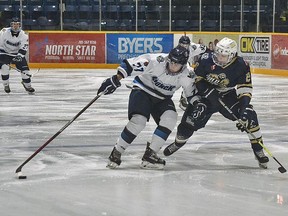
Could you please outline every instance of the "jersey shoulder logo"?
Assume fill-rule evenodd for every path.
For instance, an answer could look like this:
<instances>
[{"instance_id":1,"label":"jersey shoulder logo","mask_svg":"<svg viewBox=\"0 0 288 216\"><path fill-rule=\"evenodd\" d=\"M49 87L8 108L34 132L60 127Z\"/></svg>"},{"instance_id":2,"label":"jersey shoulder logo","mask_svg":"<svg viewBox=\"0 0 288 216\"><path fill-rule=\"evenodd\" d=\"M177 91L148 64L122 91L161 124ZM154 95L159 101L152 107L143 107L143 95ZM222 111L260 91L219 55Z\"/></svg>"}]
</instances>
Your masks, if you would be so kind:
<instances>
[{"instance_id":1,"label":"jersey shoulder logo","mask_svg":"<svg viewBox=\"0 0 288 216\"><path fill-rule=\"evenodd\" d=\"M164 62L165 58L164 57L160 55L161 56L157 56L157 58L156 58L159 63L162 62Z\"/></svg>"},{"instance_id":2,"label":"jersey shoulder logo","mask_svg":"<svg viewBox=\"0 0 288 216\"><path fill-rule=\"evenodd\" d=\"M197 46L195 45L190 46L192 47L192 48L194 52L197 48Z\"/></svg>"},{"instance_id":3,"label":"jersey shoulder logo","mask_svg":"<svg viewBox=\"0 0 288 216\"><path fill-rule=\"evenodd\" d=\"M209 57L209 53L204 53L201 57L201 59L208 59Z\"/></svg>"}]
</instances>

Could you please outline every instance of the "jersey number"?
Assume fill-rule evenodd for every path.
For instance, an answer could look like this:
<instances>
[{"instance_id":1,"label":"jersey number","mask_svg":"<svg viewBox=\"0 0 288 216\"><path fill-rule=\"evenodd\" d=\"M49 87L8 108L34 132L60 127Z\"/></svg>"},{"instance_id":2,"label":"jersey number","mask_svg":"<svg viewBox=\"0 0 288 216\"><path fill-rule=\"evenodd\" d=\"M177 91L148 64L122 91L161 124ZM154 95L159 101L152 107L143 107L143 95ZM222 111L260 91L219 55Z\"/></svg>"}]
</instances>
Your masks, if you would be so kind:
<instances>
[{"instance_id":1,"label":"jersey number","mask_svg":"<svg viewBox=\"0 0 288 216\"><path fill-rule=\"evenodd\" d=\"M133 64L133 69L134 71L138 71L143 72L144 70L143 65L139 62L135 64Z\"/></svg>"}]
</instances>

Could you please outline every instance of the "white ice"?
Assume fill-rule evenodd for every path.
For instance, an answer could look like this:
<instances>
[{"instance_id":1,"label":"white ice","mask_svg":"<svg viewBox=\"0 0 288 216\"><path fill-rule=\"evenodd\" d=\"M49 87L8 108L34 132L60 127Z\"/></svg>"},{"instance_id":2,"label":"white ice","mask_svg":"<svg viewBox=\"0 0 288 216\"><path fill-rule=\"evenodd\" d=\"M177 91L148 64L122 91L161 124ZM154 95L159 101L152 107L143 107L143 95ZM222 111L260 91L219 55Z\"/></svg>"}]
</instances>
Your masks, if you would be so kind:
<instances>
[{"instance_id":1,"label":"white ice","mask_svg":"<svg viewBox=\"0 0 288 216\"><path fill-rule=\"evenodd\" d=\"M173 155L165 158L161 151L160 156L166 159L167 164L164 170L158 171L140 169L141 158L144 152L146 142L150 140L156 124L151 121L122 157L122 163L118 170L111 170L106 168L107 159L119 135L127 122L127 104L130 90L125 87L126 80L114 94L101 97L77 119L37 155L23 167L22 172L29 177L25 180L16 179L15 169L56 133L96 96L97 90L104 78L114 74L116 70L60 69L42 69L33 78L33 85L36 90L36 95L27 95L20 83L20 73L11 70L11 94L6 94L0 87L0 216L7 216L137 216L252 216L284 216L288 215L288 173L281 174L278 170L279 165L270 157L269 168L265 170L259 168L253 154L246 134L238 131L234 122L230 122L218 114L214 115L205 128L198 131L183 148ZM287 122L288 118L288 78L268 76L253 74L254 91L252 103L257 112L264 138L264 143L274 156L284 167L288 168ZM178 107L180 91L173 97L180 117L184 113ZM165 146L173 141L175 136L175 129L167 141Z\"/></svg>"}]
</instances>

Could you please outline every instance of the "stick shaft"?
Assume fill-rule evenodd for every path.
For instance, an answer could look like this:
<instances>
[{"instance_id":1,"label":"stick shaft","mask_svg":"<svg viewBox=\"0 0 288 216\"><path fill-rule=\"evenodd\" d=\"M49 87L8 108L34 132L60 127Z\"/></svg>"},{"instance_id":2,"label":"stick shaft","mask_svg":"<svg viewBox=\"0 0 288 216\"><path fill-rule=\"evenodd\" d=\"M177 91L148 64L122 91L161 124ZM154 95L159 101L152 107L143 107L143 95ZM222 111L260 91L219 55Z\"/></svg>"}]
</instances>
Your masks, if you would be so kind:
<instances>
[{"instance_id":1,"label":"stick shaft","mask_svg":"<svg viewBox=\"0 0 288 216\"><path fill-rule=\"evenodd\" d=\"M218 100L223 107L232 115L235 120L243 126L246 132L250 134L253 138L253 139L257 140L257 141L269 155L271 157L282 167L284 168L282 164L274 157L270 151L261 141L256 138L254 134L249 131L248 129L237 117L227 105L219 98Z\"/></svg>"},{"instance_id":2,"label":"stick shaft","mask_svg":"<svg viewBox=\"0 0 288 216\"><path fill-rule=\"evenodd\" d=\"M89 107L104 93L100 93L92 100L80 111L68 122L57 132L41 146L29 157L16 169L16 173L21 172L22 169L25 164L26 164L33 158L53 140L61 133L74 121Z\"/></svg>"},{"instance_id":3,"label":"stick shaft","mask_svg":"<svg viewBox=\"0 0 288 216\"><path fill-rule=\"evenodd\" d=\"M15 67L14 67L9 64L5 64L7 65L11 68L17 71L18 72L19 72L28 76L28 77L32 77L32 75L24 72Z\"/></svg>"}]
</instances>

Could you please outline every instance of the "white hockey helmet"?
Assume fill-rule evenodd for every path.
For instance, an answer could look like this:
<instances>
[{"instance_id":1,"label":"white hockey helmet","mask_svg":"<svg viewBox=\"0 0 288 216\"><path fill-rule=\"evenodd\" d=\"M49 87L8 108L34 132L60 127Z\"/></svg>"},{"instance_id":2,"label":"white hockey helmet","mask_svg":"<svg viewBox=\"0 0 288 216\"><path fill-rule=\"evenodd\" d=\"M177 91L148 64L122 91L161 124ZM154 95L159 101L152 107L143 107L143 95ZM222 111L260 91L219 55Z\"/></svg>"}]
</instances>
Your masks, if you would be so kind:
<instances>
[{"instance_id":1,"label":"white hockey helmet","mask_svg":"<svg viewBox=\"0 0 288 216\"><path fill-rule=\"evenodd\" d=\"M226 37L222 39L216 44L215 50L214 48L214 53L212 57L215 64L222 67L226 65L232 61L237 55L237 42L229 38Z\"/></svg>"}]
</instances>

